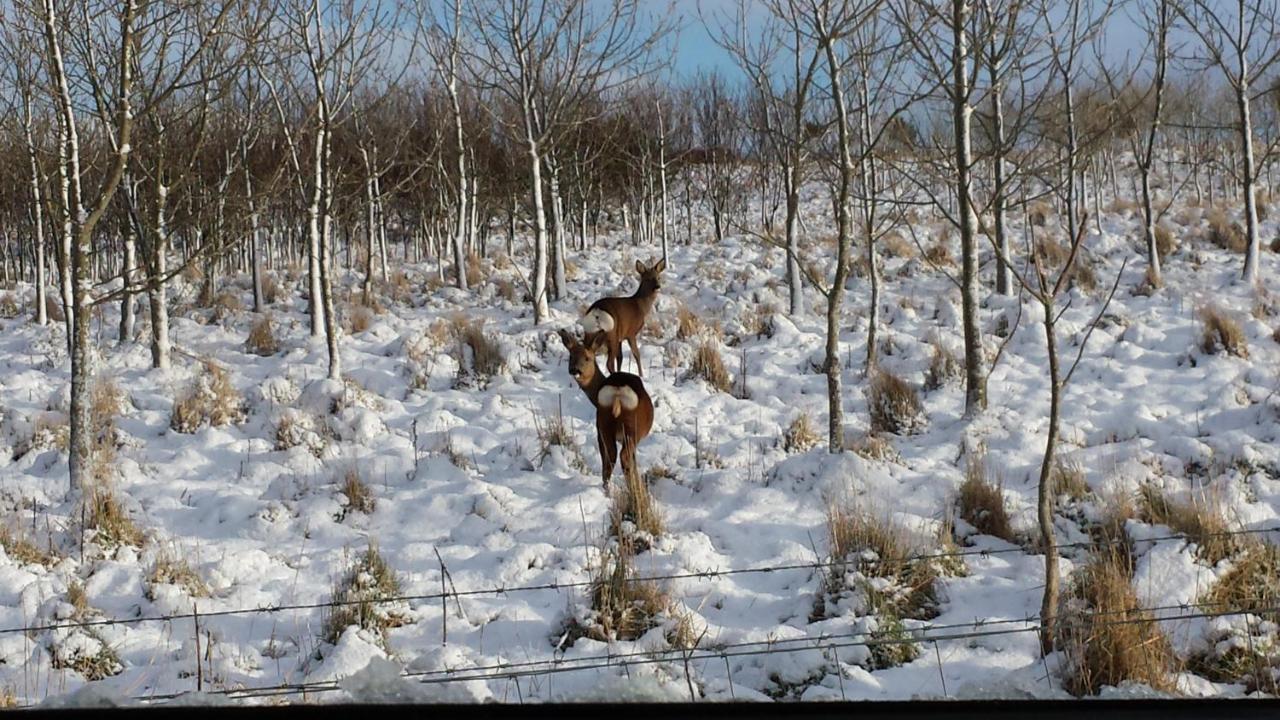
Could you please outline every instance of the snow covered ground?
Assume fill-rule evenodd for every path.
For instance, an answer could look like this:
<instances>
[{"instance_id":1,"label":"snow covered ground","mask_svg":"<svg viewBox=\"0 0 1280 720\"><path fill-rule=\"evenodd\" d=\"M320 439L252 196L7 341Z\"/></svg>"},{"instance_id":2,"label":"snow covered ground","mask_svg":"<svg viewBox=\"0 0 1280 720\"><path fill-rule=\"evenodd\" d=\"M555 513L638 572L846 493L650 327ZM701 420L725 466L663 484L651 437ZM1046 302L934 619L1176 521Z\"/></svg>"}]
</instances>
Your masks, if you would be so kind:
<instances>
[{"instance_id":1,"label":"snow covered ground","mask_svg":"<svg viewBox=\"0 0 1280 720\"><path fill-rule=\"evenodd\" d=\"M538 328L527 303L502 297L500 280L522 287L516 265L500 262L473 293L429 283L434 267L407 267L411 293L342 341L345 392L324 381L325 345L308 337L304 281L288 287L270 310L283 351L263 358L244 349L254 314L238 310L215 322L206 308L174 313L175 367L150 371L146 342L116 345L117 307L102 312L99 373L123 390L113 488L147 541L139 548L80 545L80 520L66 503L67 459L48 429L66 420L68 365L61 326L38 327L23 318L0 321L0 511L10 531L62 556L45 566L0 551L0 693L23 705L80 691L58 702L104 703L190 692L341 680L335 690L305 695L307 701L407 699L529 701L620 698L770 699L1060 696L1057 654L1041 662L1035 632L1013 632L939 641L906 665L869 672L863 647L832 648L818 638L860 632L867 623L848 614L811 622L824 574L815 568L688 577L665 583L693 621L707 655L623 667L581 659L667 651L663 629L608 644L585 638L557 651L568 618L584 618L591 599L581 585L402 602L385 650L373 633L350 629L334 645L322 642L323 609L217 614L228 610L325 602L353 557L374 541L410 596L441 591L441 558L457 591L589 581L607 525L610 500L601 488L592 408L567 373L567 354L553 331L573 324L591 300L635 288L634 259L655 259L656 247L633 248L618 234L590 253L575 253L569 295ZM1015 526L1031 536L1049 398L1043 331L1031 303L989 380L990 410L972 422L963 419L963 388L954 383L922 394L929 425L916 436L890 436L897 459L783 450L781 436L798 412L808 412L825 439L822 296L806 288L806 314L786 317L781 253L740 237L713 244L674 245L657 305L640 343L657 419L639 450L641 468L665 467L651 488L667 529L634 563L640 576L812 564L825 559L828 503L854 502L931 537L955 501L963 444L983 443L1000 476ZM1118 210L1086 239L1101 286L1089 295L1076 291L1059 327L1064 356L1072 357L1124 258L1133 257L1065 395L1062 451L1080 464L1095 495L1060 508L1059 541L1085 541L1082 523L1098 516L1108 494L1152 481L1176 497L1212 495L1236 530L1280 527L1280 256L1264 250L1261 295L1235 282L1243 261L1184 232L1180 250L1166 261L1166 289L1135 296L1143 271L1136 214ZM1029 628L1041 601L1043 558L1032 549L974 533L960 522L962 542L993 553L965 555L967 575L941 578L939 615L920 626L996 622L999 628ZM960 293L918 257L886 261L882 365L919 387L930 362L930 336L960 354ZM1139 543L1134 587L1148 606L1193 602L1230 564L1211 567L1183 540ZM170 428L171 406L201 372L200 356L217 360L246 400L244 421L181 434ZM843 327L846 433L851 444L868 431L863 361L868 297L866 277L851 279ZM687 374L696 341L676 338L679 303L723 330L722 356L735 381L745 356L747 399L717 391ZM507 363L490 382L456 384L460 358L443 325L457 313L480 320L500 343ZM1201 352L1197 308L1215 302L1240 321L1248 340L1249 359ZM414 680L553 659L592 666L570 672L423 684ZM585 472L562 447L541 457L534 414L554 415L562 406L586 460ZM206 598L148 579L158 561L184 558L209 590ZM120 672L90 683L58 658L98 654L97 642L114 650ZM135 618L187 613L199 602L201 639L190 618L16 632L74 618ZM339 488L349 468L359 472L377 499L372 513L353 510ZM1169 622L1175 645L1188 652L1204 639L1210 619ZM981 316L992 356L999 344L993 331L1015 304L988 296ZM1186 694L1243 694L1243 688L1182 674L1178 688ZM716 654L714 648L769 642L801 652ZM760 308L772 308L771 335L746 330ZM277 450L282 422L304 442ZM88 611L67 602L73 583L82 584ZM198 287L185 283L175 303L192 303ZM246 278L225 284L248 303ZM1133 533L1169 534L1134 521ZM1068 549L1063 573L1084 554ZM818 218L828 205L816 199L808 210ZM358 276L346 273L340 287L358 287ZM244 702L301 701L296 695Z\"/></svg>"}]
</instances>

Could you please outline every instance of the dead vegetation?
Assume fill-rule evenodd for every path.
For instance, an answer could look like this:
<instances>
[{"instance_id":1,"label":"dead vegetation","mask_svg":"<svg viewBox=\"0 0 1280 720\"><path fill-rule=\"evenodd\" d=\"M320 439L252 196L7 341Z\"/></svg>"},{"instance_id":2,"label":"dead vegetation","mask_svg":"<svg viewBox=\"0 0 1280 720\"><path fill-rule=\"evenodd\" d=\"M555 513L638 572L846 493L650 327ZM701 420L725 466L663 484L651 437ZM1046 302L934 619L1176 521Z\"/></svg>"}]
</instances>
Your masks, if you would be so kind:
<instances>
[{"instance_id":1,"label":"dead vegetation","mask_svg":"<svg viewBox=\"0 0 1280 720\"><path fill-rule=\"evenodd\" d=\"M573 468L584 474L587 470L587 464L575 436L564 416L562 405L558 405L556 415L549 415L533 410L532 415L533 423L539 447L537 462L540 466L556 447L562 448L567 454L570 463Z\"/></svg>"},{"instance_id":2,"label":"dead vegetation","mask_svg":"<svg viewBox=\"0 0 1280 720\"><path fill-rule=\"evenodd\" d=\"M1010 520L1005 502L1002 482L991 478L991 472L984 452L976 451L969 454L966 459L965 478L959 489L957 497L959 516L981 533L1000 538L1009 542L1015 542L1017 537Z\"/></svg>"},{"instance_id":3,"label":"dead vegetation","mask_svg":"<svg viewBox=\"0 0 1280 720\"><path fill-rule=\"evenodd\" d=\"M339 492L343 495L344 499L342 516L339 520L345 519L346 515L353 511L368 515L374 512L377 502L372 488L363 478L359 469L353 465L347 467L342 474L339 484Z\"/></svg>"},{"instance_id":4,"label":"dead vegetation","mask_svg":"<svg viewBox=\"0 0 1280 720\"><path fill-rule=\"evenodd\" d=\"M1127 562L1116 553L1098 553L1074 578L1062 603L1058 642L1065 657L1063 683L1065 689L1076 696L1097 695L1106 686L1115 687L1127 682L1141 683L1158 691L1171 692L1175 689L1174 674L1177 668L1177 660L1167 639L1152 616L1141 608L1132 586Z\"/></svg>"},{"instance_id":5,"label":"dead vegetation","mask_svg":"<svg viewBox=\"0 0 1280 720\"><path fill-rule=\"evenodd\" d=\"M713 389L720 392L729 393L732 388L731 379L715 342L710 339L703 339L696 347L689 374L692 377L699 377L706 381Z\"/></svg>"},{"instance_id":6,"label":"dead vegetation","mask_svg":"<svg viewBox=\"0 0 1280 720\"><path fill-rule=\"evenodd\" d=\"M125 545L140 547L144 541L144 534L133 521L110 486L104 483L100 483L88 491L85 525L87 529L93 530L92 540L100 546L107 549Z\"/></svg>"},{"instance_id":7,"label":"dead vegetation","mask_svg":"<svg viewBox=\"0 0 1280 720\"><path fill-rule=\"evenodd\" d=\"M923 430L927 423L923 406L915 389L903 379L886 370L880 369L874 373L869 386L868 398L871 432L886 432L899 435L910 435Z\"/></svg>"},{"instance_id":8,"label":"dead vegetation","mask_svg":"<svg viewBox=\"0 0 1280 720\"><path fill-rule=\"evenodd\" d=\"M785 431L783 437L783 449L788 453L804 452L816 446L822 438L814 425L809 413L803 411L795 416Z\"/></svg>"},{"instance_id":9,"label":"dead vegetation","mask_svg":"<svg viewBox=\"0 0 1280 720\"><path fill-rule=\"evenodd\" d=\"M1242 543L1243 547L1231 561L1231 565L1201 601L1206 612L1238 613L1229 616L1230 622L1214 626L1208 639L1208 649L1189 658L1188 669L1214 682L1243 684L1247 692L1263 692L1273 695L1280 694L1280 613L1280 551L1275 545L1250 537Z\"/></svg>"},{"instance_id":10,"label":"dead vegetation","mask_svg":"<svg viewBox=\"0 0 1280 720\"><path fill-rule=\"evenodd\" d=\"M664 522L660 511L650 492L645 479L638 471L624 473L624 486L612 490L612 503L610 513L610 528L615 537L636 539L636 532L641 533L644 543L661 535L664 530Z\"/></svg>"},{"instance_id":11,"label":"dead vegetation","mask_svg":"<svg viewBox=\"0 0 1280 720\"><path fill-rule=\"evenodd\" d=\"M231 382L227 370L211 360L203 360L202 370L188 390L174 404L171 417L170 427L177 432L191 434L205 426L215 427L241 422L244 418L244 399Z\"/></svg>"},{"instance_id":12,"label":"dead vegetation","mask_svg":"<svg viewBox=\"0 0 1280 720\"><path fill-rule=\"evenodd\" d=\"M1054 494L1060 496L1064 495L1072 501L1079 501L1083 499L1089 494L1090 490L1085 478L1085 472L1083 466L1076 460L1058 456L1055 460L1050 476Z\"/></svg>"},{"instance_id":13,"label":"dead vegetation","mask_svg":"<svg viewBox=\"0 0 1280 720\"><path fill-rule=\"evenodd\" d=\"M1191 500L1186 502L1176 500L1160 489L1150 484L1144 484L1139 491L1139 507L1141 518L1147 523L1164 525L1185 536L1198 547L1197 556L1213 565L1230 556L1240 548L1240 538L1229 534L1230 529L1217 504L1209 497L1198 500L1193 496Z\"/></svg>"},{"instance_id":14,"label":"dead vegetation","mask_svg":"<svg viewBox=\"0 0 1280 720\"><path fill-rule=\"evenodd\" d=\"M949 384L957 383L963 378L964 368L958 357L948 349L936 336L930 339L931 354L930 365L925 374L924 389L930 391L939 389Z\"/></svg>"},{"instance_id":15,"label":"dead vegetation","mask_svg":"<svg viewBox=\"0 0 1280 720\"><path fill-rule=\"evenodd\" d=\"M21 531L15 531L6 523L0 523L0 548L3 548L5 555L21 565L35 565L48 566L58 559L52 554L42 549L34 541Z\"/></svg>"},{"instance_id":16,"label":"dead vegetation","mask_svg":"<svg viewBox=\"0 0 1280 720\"><path fill-rule=\"evenodd\" d=\"M661 624L663 617L674 615L675 605L668 592L654 581L637 581L633 563L635 550L630 541L624 538L601 549L599 566L591 567L590 610L585 618L571 620L567 629L567 644L572 644L577 638L588 637L598 641L634 640Z\"/></svg>"},{"instance_id":17,"label":"dead vegetation","mask_svg":"<svg viewBox=\"0 0 1280 720\"><path fill-rule=\"evenodd\" d=\"M406 604L401 600L395 600L401 593L401 584L396 574L380 553L375 544L370 543L365 551L352 560L343 574L334 584L331 597L332 606L328 610L323 623L322 639L329 644L336 644L344 632L352 626L374 633L383 648L387 649L387 634L389 630L411 622Z\"/></svg>"},{"instance_id":18,"label":"dead vegetation","mask_svg":"<svg viewBox=\"0 0 1280 720\"><path fill-rule=\"evenodd\" d=\"M1209 211L1206 217L1207 227L1204 237L1210 243L1220 248L1233 253L1244 253L1247 248L1247 238L1243 227L1237 222L1230 221L1226 214L1220 209L1214 208Z\"/></svg>"},{"instance_id":19,"label":"dead vegetation","mask_svg":"<svg viewBox=\"0 0 1280 720\"><path fill-rule=\"evenodd\" d=\"M1247 338L1241 325L1221 309L1213 305L1209 304L1200 308L1199 313L1202 328L1199 347L1206 354L1226 353L1244 359L1249 358Z\"/></svg>"},{"instance_id":20,"label":"dead vegetation","mask_svg":"<svg viewBox=\"0 0 1280 720\"><path fill-rule=\"evenodd\" d=\"M499 374L505 365L505 358L497 340L483 330L483 318L469 320L461 315L456 315L452 320L452 330L458 349L459 367L454 386L463 387L486 384L495 375Z\"/></svg>"},{"instance_id":21,"label":"dead vegetation","mask_svg":"<svg viewBox=\"0 0 1280 720\"><path fill-rule=\"evenodd\" d=\"M245 343L246 351L259 356L266 357L274 355L280 351L280 345L275 336L270 316L264 313L252 326Z\"/></svg>"},{"instance_id":22,"label":"dead vegetation","mask_svg":"<svg viewBox=\"0 0 1280 720\"><path fill-rule=\"evenodd\" d=\"M208 597L209 589L203 580L184 557L166 550L159 553L147 575L146 582L146 597L154 602L158 596L156 588L161 585L171 585L179 588L189 596L195 598Z\"/></svg>"},{"instance_id":23,"label":"dead vegetation","mask_svg":"<svg viewBox=\"0 0 1280 720\"><path fill-rule=\"evenodd\" d=\"M18 317L21 313L21 308L13 293L6 292L0 295L0 319L12 319Z\"/></svg>"}]
</instances>

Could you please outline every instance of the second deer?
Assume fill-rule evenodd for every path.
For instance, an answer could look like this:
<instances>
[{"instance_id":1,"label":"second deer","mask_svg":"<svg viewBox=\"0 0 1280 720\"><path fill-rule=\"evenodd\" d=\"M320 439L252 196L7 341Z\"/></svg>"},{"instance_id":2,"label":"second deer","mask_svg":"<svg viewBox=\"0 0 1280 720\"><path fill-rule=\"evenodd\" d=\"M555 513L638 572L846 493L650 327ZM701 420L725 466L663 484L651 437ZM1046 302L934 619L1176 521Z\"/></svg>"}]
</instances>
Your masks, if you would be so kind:
<instances>
[{"instance_id":1,"label":"second deer","mask_svg":"<svg viewBox=\"0 0 1280 720\"><path fill-rule=\"evenodd\" d=\"M594 302L580 322L586 334L587 342L594 343L593 335L601 335L608 353L607 368L611 374L621 369L621 346L623 339L627 341L640 376L644 375L636 338L657 298L657 292L660 288L660 276L666 266L666 259L661 259L649 267L637 260L634 267L640 276L640 284L634 294L628 297L606 297Z\"/></svg>"},{"instance_id":2,"label":"second deer","mask_svg":"<svg viewBox=\"0 0 1280 720\"><path fill-rule=\"evenodd\" d=\"M591 336L591 346L585 345L563 328L558 333L569 353L569 372L596 408L597 443L601 458L603 483L608 488L613 469L619 458L619 445L621 445L621 464L625 475L635 471L636 467L635 455L636 445L647 436L652 426L654 414L653 404L640 377L629 373L617 372L606 377L600 369L596 357L606 340L600 335Z\"/></svg>"}]
</instances>

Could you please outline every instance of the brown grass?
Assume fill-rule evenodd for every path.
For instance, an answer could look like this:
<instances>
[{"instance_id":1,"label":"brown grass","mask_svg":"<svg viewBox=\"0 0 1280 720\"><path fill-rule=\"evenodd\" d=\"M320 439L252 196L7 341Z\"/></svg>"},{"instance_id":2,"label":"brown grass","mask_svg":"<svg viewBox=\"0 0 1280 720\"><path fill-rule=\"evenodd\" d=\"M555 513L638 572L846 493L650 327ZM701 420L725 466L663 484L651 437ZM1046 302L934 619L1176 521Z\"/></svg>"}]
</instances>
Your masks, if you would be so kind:
<instances>
[{"instance_id":1,"label":"brown grass","mask_svg":"<svg viewBox=\"0 0 1280 720\"><path fill-rule=\"evenodd\" d=\"M1032 225L1042 227L1047 224L1047 219L1054 213L1052 208L1049 204L1040 201L1031 204L1028 214L1029 219Z\"/></svg>"},{"instance_id":2,"label":"brown grass","mask_svg":"<svg viewBox=\"0 0 1280 720\"><path fill-rule=\"evenodd\" d=\"M73 607L73 617L78 619L86 617L90 611L90 606L87 593L82 583L77 580L73 580L69 583L65 600Z\"/></svg>"},{"instance_id":3,"label":"brown grass","mask_svg":"<svg viewBox=\"0 0 1280 720\"><path fill-rule=\"evenodd\" d=\"M158 554L147 576L147 584L146 597L151 600L156 600L155 585L176 585L193 598L209 596L209 589L201 577L183 557L164 551Z\"/></svg>"},{"instance_id":4,"label":"brown grass","mask_svg":"<svg viewBox=\"0 0 1280 720\"><path fill-rule=\"evenodd\" d=\"M709 328L707 324L693 311L685 303L680 303L676 311L677 323L676 339L689 340L697 337Z\"/></svg>"},{"instance_id":5,"label":"brown grass","mask_svg":"<svg viewBox=\"0 0 1280 720\"><path fill-rule=\"evenodd\" d=\"M924 385L925 390L930 391L938 389L948 384L960 381L964 374L964 368L959 358L949 350L937 337L930 339L931 353L930 365L925 374Z\"/></svg>"},{"instance_id":6,"label":"brown grass","mask_svg":"<svg viewBox=\"0 0 1280 720\"><path fill-rule=\"evenodd\" d=\"M1248 344L1243 328L1224 311L1214 305L1205 305L1198 310L1202 326L1200 349L1207 354L1216 354L1224 352L1245 359L1249 357Z\"/></svg>"},{"instance_id":7,"label":"brown grass","mask_svg":"<svg viewBox=\"0 0 1280 720\"><path fill-rule=\"evenodd\" d=\"M871 432L885 432L901 435L909 435L918 432L924 428L927 422L923 407L916 390L903 379L883 369L875 372L868 389L868 398Z\"/></svg>"},{"instance_id":8,"label":"brown grass","mask_svg":"<svg viewBox=\"0 0 1280 720\"><path fill-rule=\"evenodd\" d=\"M795 416L783 435L783 448L787 453L804 452L816 446L822 439L814 425L808 412L803 411Z\"/></svg>"},{"instance_id":9,"label":"brown grass","mask_svg":"<svg viewBox=\"0 0 1280 720\"><path fill-rule=\"evenodd\" d=\"M460 364L457 385L468 385L472 380L484 384L493 376L499 373L505 365L505 359L498 341L483 330L484 319L468 320L460 314L451 319L453 334L458 346L459 357L470 357L469 368L465 362Z\"/></svg>"},{"instance_id":10,"label":"brown grass","mask_svg":"<svg viewBox=\"0 0 1280 720\"><path fill-rule=\"evenodd\" d=\"M214 322L221 322L233 316L237 313L245 311L245 307L238 294L233 291L228 290L220 293L213 298L209 305L213 309L212 318Z\"/></svg>"},{"instance_id":11,"label":"brown grass","mask_svg":"<svg viewBox=\"0 0 1280 720\"><path fill-rule=\"evenodd\" d=\"M1064 458L1059 455L1055 460L1050 476L1053 489L1055 495L1065 495L1073 501L1079 501L1085 498L1089 493L1090 489L1085 478L1085 472L1083 467L1077 460Z\"/></svg>"},{"instance_id":12,"label":"brown grass","mask_svg":"<svg viewBox=\"0 0 1280 720\"><path fill-rule=\"evenodd\" d=\"M985 453L978 451L968 455L966 459L965 478L959 489L957 498L959 515L980 533L1000 538L1010 542L1016 542L1016 535L1008 515L1001 482L992 480Z\"/></svg>"},{"instance_id":13,"label":"brown grass","mask_svg":"<svg viewBox=\"0 0 1280 720\"><path fill-rule=\"evenodd\" d=\"M1154 231L1158 255L1162 261L1177 251L1178 247L1177 239L1169 226L1163 223L1156 225Z\"/></svg>"},{"instance_id":14,"label":"brown grass","mask_svg":"<svg viewBox=\"0 0 1280 720\"><path fill-rule=\"evenodd\" d=\"M281 299L282 293L282 288L274 273L267 272L263 272L261 277L263 300L266 305L275 304Z\"/></svg>"},{"instance_id":15,"label":"brown grass","mask_svg":"<svg viewBox=\"0 0 1280 720\"><path fill-rule=\"evenodd\" d=\"M253 325L246 339L245 347L248 352L265 357L274 355L280 351L280 345L275 336L270 316L264 313Z\"/></svg>"},{"instance_id":16,"label":"brown grass","mask_svg":"<svg viewBox=\"0 0 1280 720\"><path fill-rule=\"evenodd\" d=\"M244 399L231 382L225 369L211 360L203 360L203 370L185 394L175 401L172 412L170 427L180 433L192 434L206 425L215 427L239 422L244 419Z\"/></svg>"},{"instance_id":17,"label":"brown grass","mask_svg":"<svg viewBox=\"0 0 1280 720\"><path fill-rule=\"evenodd\" d=\"M1247 247L1247 238L1244 230L1238 222L1232 222L1221 209L1215 208L1210 210L1206 218L1208 226L1205 235L1206 240L1215 246L1234 253L1244 253Z\"/></svg>"},{"instance_id":18,"label":"brown grass","mask_svg":"<svg viewBox=\"0 0 1280 720\"><path fill-rule=\"evenodd\" d=\"M659 618L672 612L674 604L668 592L654 582L636 582L632 563L634 551L629 542L623 540L616 546L602 549L600 566L594 568L590 592L593 622L589 627L579 629L576 634L585 635L601 641L634 640L659 624Z\"/></svg>"},{"instance_id":19,"label":"brown grass","mask_svg":"<svg viewBox=\"0 0 1280 720\"><path fill-rule=\"evenodd\" d=\"M616 488L612 490L613 502L611 507L610 522L611 530L615 537L622 538L627 536L625 523L628 523L638 531L654 538L660 536L664 531L664 523L660 510L649 491L647 483L638 471L624 473L624 483L621 489Z\"/></svg>"},{"instance_id":20,"label":"brown grass","mask_svg":"<svg viewBox=\"0 0 1280 720\"><path fill-rule=\"evenodd\" d=\"M21 308L13 293L6 292L0 295L0 319L10 319L18 317L21 313Z\"/></svg>"},{"instance_id":21,"label":"brown grass","mask_svg":"<svg viewBox=\"0 0 1280 720\"><path fill-rule=\"evenodd\" d=\"M7 556L21 565L36 565L47 566L55 562L57 558L42 549L22 532L15 532L6 524L0 524L0 546Z\"/></svg>"},{"instance_id":22,"label":"brown grass","mask_svg":"<svg viewBox=\"0 0 1280 720\"><path fill-rule=\"evenodd\" d=\"M949 239L949 234L944 229L936 235L934 241L924 249L923 257L930 265L935 266L945 267L954 265L954 260L951 254Z\"/></svg>"},{"instance_id":23,"label":"brown grass","mask_svg":"<svg viewBox=\"0 0 1280 720\"><path fill-rule=\"evenodd\" d=\"M710 339L704 339L697 345L689 374L694 377L699 377L706 381L712 388L720 392L729 393L732 387L731 379L714 341Z\"/></svg>"},{"instance_id":24,"label":"brown grass","mask_svg":"<svg viewBox=\"0 0 1280 720\"><path fill-rule=\"evenodd\" d=\"M129 545L140 547L144 541L144 535L125 510L110 486L102 484L91 489L85 501L88 505L86 512L86 527L95 531L93 537L94 541L103 548L112 548L122 545Z\"/></svg>"},{"instance_id":25,"label":"brown grass","mask_svg":"<svg viewBox=\"0 0 1280 720\"><path fill-rule=\"evenodd\" d=\"M887 256L894 258L899 258L910 259L916 256L916 248L914 244L900 233L895 231L888 234L882 239L881 244Z\"/></svg>"},{"instance_id":26,"label":"brown grass","mask_svg":"<svg viewBox=\"0 0 1280 720\"><path fill-rule=\"evenodd\" d=\"M1213 565L1230 556L1241 547L1238 537L1226 534L1230 529L1215 501L1208 500L1185 502L1175 501L1154 485L1146 484L1141 487L1139 493L1139 506L1142 519L1148 523L1166 525L1174 531L1185 535L1198 546L1198 556Z\"/></svg>"},{"instance_id":27,"label":"brown grass","mask_svg":"<svg viewBox=\"0 0 1280 720\"><path fill-rule=\"evenodd\" d=\"M883 462L898 463L903 459L889 439L874 433L869 433L853 441L850 448L855 454L868 459Z\"/></svg>"},{"instance_id":28,"label":"brown grass","mask_svg":"<svg viewBox=\"0 0 1280 720\"><path fill-rule=\"evenodd\" d=\"M1172 692L1175 688L1176 656L1156 621L1141 608L1131 584L1126 562L1116 555L1103 553L1095 556L1073 581L1063 602L1058 642L1065 655L1064 688L1076 696L1097 695L1103 687L1136 681L1163 692Z\"/></svg>"},{"instance_id":29,"label":"brown grass","mask_svg":"<svg viewBox=\"0 0 1280 720\"><path fill-rule=\"evenodd\" d=\"M386 602L386 598L401 596L401 585L396 573L379 552L376 545L371 542L365 551L351 562L342 576L334 583L331 599L335 604L329 610L323 622L322 640L335 645L345 630L352 625L375 632L385 648L388 630L412 622L400 603Z\"/></svg>"},{"instance_id":30,"label":"brown grass","mask_svg":"<svg viewBox=\"0 0 1280 720\"><path fill-rule=\"evenodd\" d=\"M552 447L562 447L569 455L571 465L580 472L586 472L587 465L577 441L563 414L562 406L558 406L555 415L549 415L536 411L532 411L534 427L539 446L538 462L540 466L552 451Z\"/></svg>"},{"instance_id":31,"label":"brown grass","mask_svg":"<svg viewBox=\"0 0 1280 720\"><path fill-rule=\"evenodd\" d=\"M368 515L375 511L377 502L376 497L370 485L365 482L358 467L350 466L344 471L338 487L345 498L344 509L344 515L352 510Z\"/></svg>"},{"instance_id":32,"label":"brown grass","mask_svg":"<svg viewBox=\"0 0 1280 720\"><path fill-rule=\"evenodd\" d=\"M352 304L348 306L347 318L350 334L358 334L367 331L372 325L376 317L374 309L362 304Z\"/></svg>"}]
</instances>

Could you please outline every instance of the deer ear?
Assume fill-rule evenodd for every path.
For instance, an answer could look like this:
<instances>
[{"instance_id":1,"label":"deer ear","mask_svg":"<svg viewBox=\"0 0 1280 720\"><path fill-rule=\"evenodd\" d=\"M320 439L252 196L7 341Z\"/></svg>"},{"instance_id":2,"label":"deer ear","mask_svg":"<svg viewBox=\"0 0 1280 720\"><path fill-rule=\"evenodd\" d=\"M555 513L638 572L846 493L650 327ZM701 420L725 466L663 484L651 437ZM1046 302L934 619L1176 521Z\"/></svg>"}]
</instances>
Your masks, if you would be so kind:
<instances>
[{"instance_id":1,"label":"deer ear","mask_svg":"<svg viewBox=\"0 0 1280 720\"><path fill-rule=\"evenodd\" d=\"M660 273L664 271L666 267L666 259L664 258L658 261L653 267L653 269L656 273Z\"/></svg>"},{"instance_id":2,"label":"deer ear","mask_svg":"<svg viewBox=\"0 0 1280 720\"><path fill-rule=\"evenodd\" d=\"M604 332L598 332L593 336L585 339L587 345L591 350L593 354L598 354L606 349L607 345L607 339Z\"/></svg>"},{"instance_id":3,"label":"deer ear","mask_svg":"<svg viewBox=\"0 0 1280 720\"><path fill-rule=\"evenodd\" d=\"M641 274L645 272L645 268L642 262L638 258L635 262L635 268L636 272Z\"/></svg>"},{"instance_id":4,"label":"deer ear","mask_svg":"<svg viewBox=\"0 0 1280 720\"><path fill-rule=\"evenodd\" d=\"M558 332L560 338L566 348L572 350L576 342L575 338L567 330L562 328Z\"/></svg>"}]
</instances>

